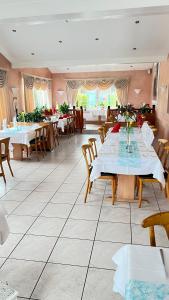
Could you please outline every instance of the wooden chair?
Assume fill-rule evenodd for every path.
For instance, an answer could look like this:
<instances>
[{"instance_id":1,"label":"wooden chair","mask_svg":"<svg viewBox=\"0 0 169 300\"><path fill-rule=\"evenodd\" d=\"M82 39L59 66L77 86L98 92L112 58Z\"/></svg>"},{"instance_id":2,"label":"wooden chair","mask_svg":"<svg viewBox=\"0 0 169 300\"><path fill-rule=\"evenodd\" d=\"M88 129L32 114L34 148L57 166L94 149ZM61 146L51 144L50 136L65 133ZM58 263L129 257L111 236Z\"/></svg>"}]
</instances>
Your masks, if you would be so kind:
<instances>
[{"instance_id":1,"label":"wooden chair","mask_svg":"<svg viewBox=\"0 0 169 300\"><path fill-rule=\"evenodd\" d=\"M56 141L59 146L59 131L57 126L58 122L57 121L52 123L53 129L53 133L54 147L56 147Z\"/></svg>"},{"instance_id":2,"label":"wooden chair","mask_svg":"<svg viewBox=\"0 0 169 300\"><path fill-rule=\"evenodd\" d=\"M50 129L49 125L43 125L43 133L41 138L42 138L43 149L46 154L46 150L49 149L49 143Z\"/></svg>"},{"instance_id":3,"label":"wooden chair","mask_svg":"<svg viewBox=\"0 0 169 300\"><path fill-rule=\"evenodd\" d=\"M30 143L30 152L31 154L34 150L35 151L38 161L39 159L39 154L41 154L44 158L43 147L44 147L43 142L43 127L42 127L35 129L35 139L31 140Z\"/></svg>"},{"instance_id":4,"label":"wooden chair","mask_svg":"<svg viewBox=\"0 0 169 300\"><path fill-rule=\"evenodd\" d=\"M137 177L138 191L139 201L138 205L140 209L142 201L142 197L143 183L159 183L162 190L162 186L161 184L157 179L153 178L153 174L149 174L147 175L141 175ZM165 155L163 162L163 166L165 171L164 173L165 181L165 194L168 199L169 197L169 169L168 165L169 151L169 146L166 146L164 155Z\"/></svg>"},{"instance_id":5,"label":"wooden chair","mask_svg":"<svg viewBox=\"0 0 169 300\"><path fill-rule=\"evenodd\" d=\"M84 144L86 145L82 145L82 152L86 163L87 171L87 184L85 196L84 201L86 204L86 201L88 193L90 193L92 186L92 182L90 181L90 177L92 169L92 163L93 159L92 152L92 146L88 144ZM97 179L110 180L111 180L112 184L112 204L114 205L116 193L117 185L117 178L116 174L105 173L101 173L101 176Z\"/></svg>"},{"instance_id":6,"label":"wooden chair","mask_svg":"<svg viewBox=\"0 0 169 300\"><path fill-rule=\"evenodd\" d=\"M169 212L160 212L162 213L157 213L148 217L144 219L142 223L142 227L145 228L149 227L150 245L154 247L156 247L155 233L154 226L158 225L159 226L163 226L166 232L166 233L169 240Z\"/></svg>"},{"instance_id":7,"label":"wooden chair","mask_svg":"<svg viewBox=\"0 0 169 300\"><path fill-rule=\"evenodd\" d=\"M163 139L159 138L157 142L158 145L157 150L157 154L159 157L161 159L163 155L164 151L164 147L167 145L168 141L167 139Z\"/></svg>"},{"instance_id":8,"label":"wooden chair","mask_svg":"<svg viewBox=\"0 0 169 300\"><path fill-rule=\"evenodd\" d=\"M100 137L101 143L103 144L104 143L104 139L105 139L103 127L99 127L98 129L98 133Z\"/></svg>"},{"instance_id":9,"label":"wooden chair","mask_svg":"<svg viewBox=\"0 0 169 300\"><path fill-rule=\"evenodd\" d=\"M75 116L72 115L70 119L69 127L70 133L70 134L74 134L75 132Z\"/></svg>"},{"instance_id":10,"label":"wooden chair","mask_svg":"<svg viewBox=\"0 0 169 300\"><path fill-rule=\"evenodd\" d=\"M92 148L91 147L93 156L94 159L98 156L97 151L96 140L97 142L96 138L92 138L88 139L89 146L90 144Z\"/></svg>"},{"instance_id":11,"label":"wooden chair","mask_svg":"<svg viewBox=\"0 0 169 300\"><path fill-rule=\"evenodd\" d=\"M10 138L5 138L0 140L0 161L1 171L0 176L3 176L4 181L6 184L5 172L4 174L3 163L5 161L7 161L10 171L12 176L14 176L10 163L9 145Z\"/></svg>"}]
</instances>

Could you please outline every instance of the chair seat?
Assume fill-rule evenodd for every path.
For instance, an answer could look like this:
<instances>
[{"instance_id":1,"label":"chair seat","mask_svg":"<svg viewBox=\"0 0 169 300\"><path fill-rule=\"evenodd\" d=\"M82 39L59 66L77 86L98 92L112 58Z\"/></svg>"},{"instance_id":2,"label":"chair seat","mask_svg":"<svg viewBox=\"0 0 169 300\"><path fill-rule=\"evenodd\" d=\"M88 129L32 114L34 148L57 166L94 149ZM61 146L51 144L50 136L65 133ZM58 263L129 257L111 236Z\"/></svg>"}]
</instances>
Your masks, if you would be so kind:
<instances>
[{"instance_id":1,"label":"chair seat","mask_svg":"<svg viewBox=\"0 0 169 300\"><path fill-rule=\"evenodd\" d=\"M1 159L2 161L6 160L7 156L5 154L1 154Z\"/></svg>"},{"instance_id":2,"label":"chair seat","mask_svg":"<svg viewBox=\"0 0 169 300\"><path fill-rule=\"evenodd\" d=\"M164 173L164 177L166 180L168 176L168 172L166 170Z\"/></svg>"},{"instance_id":3,"label":"chair seat","mask_svg":"<svg viewBox=\"0 0 169 300\"><path fill-rule=\"evenodd\" d=\"M35 144L35 139L32 139L30 142L30 144Z\"/></svg>"},{"instance_id":4,"label":"chair seat","mask_svg":"<svg viewBox=\"0 0 169 300\"><path fill-rule=\"evenodd\" d=\"M148 174L146 175L139 175L140 178L145 179L155 179L153 176L153 174Z\"/></svg>"},{"instance_id":5,"label":"chair seat","mask_svg":"<svg viewBox=\"0 0 169 300\"><path fill-rule=\"evenodd\" d=\"M104 176L102 177L107 176L116 176L116 174L115 173L111 173L101 172L101 176Z\"/></svg>"}]
</instances>

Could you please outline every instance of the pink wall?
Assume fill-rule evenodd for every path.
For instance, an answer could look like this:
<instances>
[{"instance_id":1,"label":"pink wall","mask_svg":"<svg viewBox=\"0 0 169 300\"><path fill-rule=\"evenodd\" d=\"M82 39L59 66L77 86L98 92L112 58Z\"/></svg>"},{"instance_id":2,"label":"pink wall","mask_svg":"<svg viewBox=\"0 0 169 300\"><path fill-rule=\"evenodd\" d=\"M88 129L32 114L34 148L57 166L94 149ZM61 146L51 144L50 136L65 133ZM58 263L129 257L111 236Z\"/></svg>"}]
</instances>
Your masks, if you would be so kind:
<instances>
[{"instance_id":1,"label":"pink wall","mask_svg":"<svg viewBox=\"0 0 169 300\"><path fill-rule=\"evenodd\" d=\"M13 109L11 88L14 87L15 87L19 88L18 103L18 107L19 111L22 111L24 108L24 103L22 87L22 73L26 73L47 78L52 78L52 74L49 70L48 68L28 68L12 69L11 63L0 53L0 68L4 68L8 70L8 100L10 104L11 111L11 115L12 117L15 113Z\"/></svg>"},{"instance_id":2,"label":"pink wall","mask_svg":"<svg viewBox=\"0 0 169 300\"><path fill-rule=\"evenodd\" d=\"M79 73L73 73L57 74L53 74L53 103L55 104L57 100L60 103L67 99L65 95L62 96L58 95L57 91L60 90L66 90L66 83L65 79L71 79L104 78L112 78L117 77L119 78L126 77L130 78L129 91L128 98L126 102L133 104L137 107L143 102L151 104L152 96L152 75L147 73L147 71L141 71L135 71L113 72L101 72ZM137 88L141 89L141 93L138 95L133 91Z\"/></svg>"},{"instance_id":3,"label":"pink wall","mask_svg":"<svg viewBox=\"0 0 169 300\"><path fill-rule=\"evenodd\" d=\"M161 138L165 138L169 139L169 114L167 111L167 107L169 104L169 59L168 60L168 61L160 63L159 78L158 88L157 107L156 111L157 119L157 123L159 130L159 135Z\"/></svg>"}]
</instances>

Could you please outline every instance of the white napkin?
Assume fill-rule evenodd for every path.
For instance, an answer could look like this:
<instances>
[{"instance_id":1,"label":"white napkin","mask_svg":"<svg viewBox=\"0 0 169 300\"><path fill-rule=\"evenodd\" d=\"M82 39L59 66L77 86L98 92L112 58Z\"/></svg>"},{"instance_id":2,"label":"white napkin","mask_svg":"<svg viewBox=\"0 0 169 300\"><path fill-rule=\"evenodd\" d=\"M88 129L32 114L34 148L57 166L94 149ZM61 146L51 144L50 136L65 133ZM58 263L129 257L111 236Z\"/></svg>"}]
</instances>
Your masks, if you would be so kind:
<instances>
[{"instance_id":1,"label":"white napkin","mask_svg":"<svg viewBox=\"0 0 169 300\"><path fill-rule=\"evenodd\" d=\"M2 124L2 128L5 129L7 128L7 119L3 119Z\"/></svg>"},{"instance_id":2,"label":"white napkin","mask_svg":"<svg viewBox=\"0 0 169 300\"><path fill-rule=\"evenodd\" d=\"M7 239L9 234L9 228L6 217L5 215L7 214L6 210L2 207L4 206L0 206L0 244L3 245Z\"/></svg>"},{"instance_id":3,"label":"white napkin","mask_svg":"<svg viewBox=\"0 0 169 300\"><path fill-rule=\"evenodd\" d=\"M147 122L144 122L144 123L141 129L142 134L144 142L148 148L150 145L151 145L154 139L154 135L152 129L148 126Z\"/></svg>"}]
</instances>

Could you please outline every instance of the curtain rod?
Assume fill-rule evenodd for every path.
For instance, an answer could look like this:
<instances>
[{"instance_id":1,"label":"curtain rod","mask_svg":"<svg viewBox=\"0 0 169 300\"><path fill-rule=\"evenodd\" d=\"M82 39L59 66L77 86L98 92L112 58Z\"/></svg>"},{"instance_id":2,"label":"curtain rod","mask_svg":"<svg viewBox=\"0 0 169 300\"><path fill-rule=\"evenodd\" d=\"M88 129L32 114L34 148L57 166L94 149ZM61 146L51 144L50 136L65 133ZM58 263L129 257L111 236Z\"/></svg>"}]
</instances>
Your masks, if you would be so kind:
<instances>
[{"instance_id":1,"label":"curtain rod","mask_svg":"<svg viewBox=\"0 0 169 300\"><path fill-rule=\"evenodd\" d=\"M105 80L109 79L109 80L124 79L128 79L131 77L129 76L118 76L114 77L107 77L99 78L101 77L91 78L64 78L65 81L72 80L76 80L74 81L81 80Z\"/></svg>"},{"instance_id":2,"label":"curtain rod","mask_svg":"<svg viewBox=\"0 0 169 300\"><path fill-rule=\"evenodd\" d=\"M52 79L50 78L38 76L27 73L21 72L21 75L25 75L30 76L34 78L36 78L48 80L52 81Z\"/></svg>"}]
</instances>

